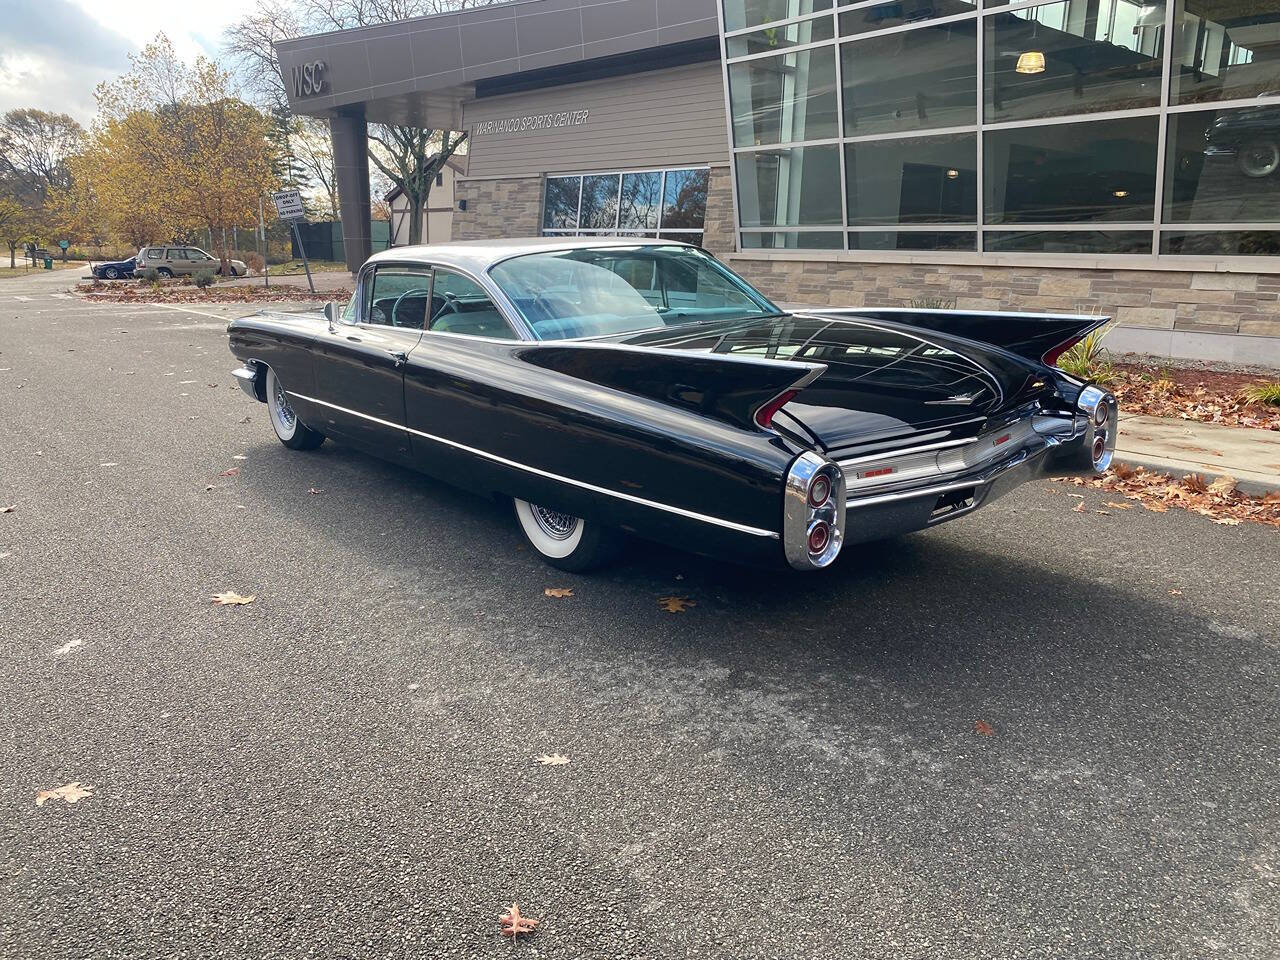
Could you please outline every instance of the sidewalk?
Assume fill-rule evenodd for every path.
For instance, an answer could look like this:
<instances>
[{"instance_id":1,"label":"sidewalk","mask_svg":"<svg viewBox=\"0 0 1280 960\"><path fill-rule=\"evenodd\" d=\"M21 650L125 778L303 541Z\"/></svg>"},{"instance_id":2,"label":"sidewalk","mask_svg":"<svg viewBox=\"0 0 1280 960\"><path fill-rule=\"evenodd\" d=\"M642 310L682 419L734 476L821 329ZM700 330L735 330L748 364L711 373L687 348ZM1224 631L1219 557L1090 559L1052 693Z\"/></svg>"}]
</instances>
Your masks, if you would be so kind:
<instances>
[{"instance_id":1,"label":"sidewalk","mask_svg":"<svg viewBox=\"0 0 1280 960\"><path fill-rule=\"evenodd\" d=\"M1117 461L1179 475L1197 472L1209 480L1227 474L1235 479L1242 492L1260 494L1280 489L1280 432L1275 431L1122 413L1115 457Z\"/></svg>"}]
</instances>

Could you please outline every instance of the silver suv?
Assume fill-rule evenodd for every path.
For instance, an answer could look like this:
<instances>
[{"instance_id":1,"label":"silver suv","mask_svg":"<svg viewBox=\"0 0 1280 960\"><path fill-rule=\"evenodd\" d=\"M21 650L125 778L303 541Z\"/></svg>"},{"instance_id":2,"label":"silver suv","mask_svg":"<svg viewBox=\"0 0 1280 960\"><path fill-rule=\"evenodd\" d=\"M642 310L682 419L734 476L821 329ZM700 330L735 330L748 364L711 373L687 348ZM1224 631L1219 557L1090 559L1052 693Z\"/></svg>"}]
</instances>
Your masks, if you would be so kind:
<instances>
[{"instance_id":1,"label":"silver suv","mask_svg":"<svg viewBox=\"0 0 1280 960\"><path fill-rule=\"evenodd\" d=\"M137 257L136 274L141 276L146 269L154 268L161 277L168 277L192 275L201 270L213 270L216 274L221 266L219 260L199 248L179 246L151 246L140 249ZM232 259L227 263L231 275L241 277L247 274L247 265L244 261Z\"/></svg>"}]
</instances>

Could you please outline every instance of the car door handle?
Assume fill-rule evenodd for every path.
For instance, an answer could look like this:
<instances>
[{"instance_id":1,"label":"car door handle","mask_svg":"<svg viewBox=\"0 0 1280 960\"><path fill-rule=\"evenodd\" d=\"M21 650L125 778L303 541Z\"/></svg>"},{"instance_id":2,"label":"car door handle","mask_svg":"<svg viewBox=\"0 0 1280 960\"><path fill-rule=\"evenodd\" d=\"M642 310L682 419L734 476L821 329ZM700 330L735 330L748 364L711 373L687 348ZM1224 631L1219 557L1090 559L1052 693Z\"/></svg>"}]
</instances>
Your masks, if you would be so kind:
<instances>
[{"instance_id":1,"label":"car door handle","mask_svg":"<svg viewBox=\"0 0 1280 960\"><path fill-rule=\"evenodd\" d=\"M407 353L403 351L397 351L393 350L388 352L393 361L396 368L403 366L407 361Z\"/></svg>"}]
</instances>

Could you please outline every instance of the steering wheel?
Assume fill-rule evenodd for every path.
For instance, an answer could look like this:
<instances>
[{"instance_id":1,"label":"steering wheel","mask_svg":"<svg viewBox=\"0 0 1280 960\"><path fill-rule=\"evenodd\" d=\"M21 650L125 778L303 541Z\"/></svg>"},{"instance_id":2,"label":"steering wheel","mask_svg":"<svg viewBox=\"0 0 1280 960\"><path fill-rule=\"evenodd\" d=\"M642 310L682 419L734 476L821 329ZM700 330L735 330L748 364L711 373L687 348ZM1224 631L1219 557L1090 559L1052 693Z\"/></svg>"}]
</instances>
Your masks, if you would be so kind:
<instances>
[{"instance_id":1,"label":"steering wheel","mask_svg":"<svg viewBox=\"0 0 1280 960\"><path fill-rule=\"evenodd\" d=\"M426 294L429 295L429 288L415 288L406 291L399 296L395 301L391 312L390 323L391 326L398 326L396 318L398 309L400 308L401 303L406 297Z\"/></svg>"}]
</instances>

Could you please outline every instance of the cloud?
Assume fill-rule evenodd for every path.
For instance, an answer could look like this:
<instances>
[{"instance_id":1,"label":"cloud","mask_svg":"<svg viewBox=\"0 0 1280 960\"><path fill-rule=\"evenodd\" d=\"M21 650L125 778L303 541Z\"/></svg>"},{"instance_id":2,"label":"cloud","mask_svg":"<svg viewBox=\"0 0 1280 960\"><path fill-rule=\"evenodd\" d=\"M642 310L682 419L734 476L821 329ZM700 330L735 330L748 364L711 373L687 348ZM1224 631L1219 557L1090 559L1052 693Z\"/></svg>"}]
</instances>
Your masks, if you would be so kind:
<instances>
[{"instance_id":1,"label":"cloud","mask_svg":"<svg viewBox=\"0 0 1280 960\"><path fill-rule=\"evenodd\" d=\"M10 4L0 22L0 111L21 107L34 107L71 114L83 123L91 118L95 109L93 90L99 82L126 69L132 44L118 32L108 29L85 16L82 10L69 0L44 0L40 3Z\"/></svg>"},{"instance_id":2,"label":"cloud","mask_svg":"<svg viewBox=\"0 0 1280 960\"><path fill-rule=\"evenodd\" d=\"M0 3L5 8L0 20L0 111L21 107L35 107L69 114L88 124L96 111L94 90L98 83L128 70L128 57L161 32L169 36L181 58L192 59L201 54L217 58L222 31L253 8L256 0L219 0L215 3L181 3L153 8L158 16L140 16L138 0L19 0L15 3Z\"/></svg>"}]
</instances>

